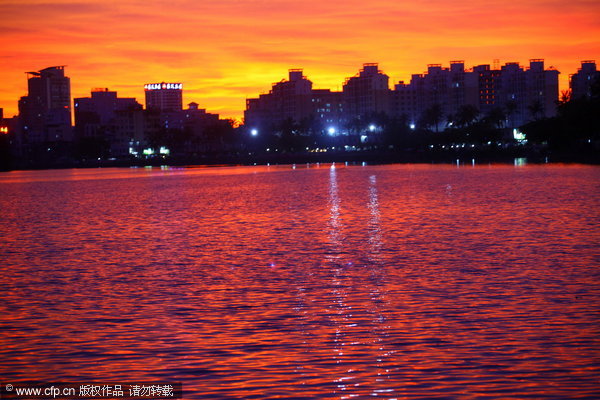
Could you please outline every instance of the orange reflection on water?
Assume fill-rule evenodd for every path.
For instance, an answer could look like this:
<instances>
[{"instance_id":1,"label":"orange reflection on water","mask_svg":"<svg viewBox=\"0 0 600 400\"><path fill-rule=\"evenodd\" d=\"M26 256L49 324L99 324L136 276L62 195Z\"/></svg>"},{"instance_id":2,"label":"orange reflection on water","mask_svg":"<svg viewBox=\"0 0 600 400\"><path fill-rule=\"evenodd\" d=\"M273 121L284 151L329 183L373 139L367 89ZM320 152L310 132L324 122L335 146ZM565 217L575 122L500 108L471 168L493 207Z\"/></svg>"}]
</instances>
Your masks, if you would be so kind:
<instances>
[{"instance_id":1,"label":"orange reflection on water","mask_svg":"<svg viewBox=\"0 0 600 400\"><path fill-rule=\"evenodd\" d=\"M463 169L441 166L324 167L319 168L253 167L165 171L99 170L74 180L72 171L32 172L12 180L0 175L0 193L3 272L0 311L0 374L8 380L87 381L183 381L186 398L302 397L313 398L343 398L376 396L385 398L478 397L500 398L592 396L597 390L599 344L596 312L598 301L597 244L598 168L553 166L516 168L503 166Z\"/></svg>"}]
</instances>

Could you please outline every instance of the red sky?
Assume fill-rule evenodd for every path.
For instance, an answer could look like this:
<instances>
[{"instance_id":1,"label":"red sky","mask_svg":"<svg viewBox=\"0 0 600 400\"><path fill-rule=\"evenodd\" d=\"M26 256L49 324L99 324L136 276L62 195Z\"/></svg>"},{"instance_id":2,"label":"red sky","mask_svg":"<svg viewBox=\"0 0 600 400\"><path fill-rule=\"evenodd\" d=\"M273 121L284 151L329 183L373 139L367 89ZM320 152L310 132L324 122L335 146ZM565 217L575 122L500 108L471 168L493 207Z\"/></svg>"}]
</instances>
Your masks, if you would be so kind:
<instances>
[{"instance_id":1,"label":"red sky","mask_svg":"<svg viewBox=\"0 0 600 400\"><path fill-rule=\"evenodd\" d=\"M450 1L446 0L393 1L389 0L303 0L162 0L0 0L0 14L3 20L0 30L0 73L3 78L0 105L8 117L16 113L18 97L26 94L26 72L64 64L72 85L72 97L88 97L92 88L107 87L125 97L135 97L144 104L143 84L163 81L184 83L184 103L195 101L208 110L229 117L242 118L246 98L268 91L272 83L287 77L288 68L302 68L316 88L340 89L345 78L356 74L364 62L377 62L390 77L390 84L410 79L410 74L424 72L427 64L440 63L447 67L449 60L465 60L466 66L517 61L527 65L530 58L543 58L561 72L561 89L568 88L568 75L576 72L581 60L594 59L600 64L600 2L593 0Z\"/></svg>"}]
</instances>

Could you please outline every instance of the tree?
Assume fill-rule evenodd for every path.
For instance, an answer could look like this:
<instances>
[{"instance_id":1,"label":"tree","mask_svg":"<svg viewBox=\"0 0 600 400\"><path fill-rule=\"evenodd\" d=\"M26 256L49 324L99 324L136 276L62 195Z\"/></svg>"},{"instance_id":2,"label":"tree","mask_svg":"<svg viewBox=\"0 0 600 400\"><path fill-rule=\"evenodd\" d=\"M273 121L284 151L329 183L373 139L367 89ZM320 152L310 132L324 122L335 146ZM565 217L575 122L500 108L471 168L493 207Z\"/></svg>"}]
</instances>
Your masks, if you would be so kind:
<instances>
[{"instance_id":1,"label":"tree","mask_svg":"<svg viewBox=\"0 0 600 400\"><path fill-rule=\"evenodd\" d=\"M429 128L434 127L435 131L439 133L439 125L443 118L443 111L441 105L436 103L431 106L425 110L422 116L422 122L425 126Z\"/></svg>"},{"instance_id":2,"label":"tree","mask_svg":"<svg viewBox=\"0 0 600 400\"><path fill-rule=\"evenodd\" d=\"M492 109L491 109L487 116L486 117L486 122L496 128L503 128L505 124L506 120L506 116L502 109L500 107L496 107Z\"/></svg>"},{"instance_id":3,"label":"tree","mask_svg":"<svg viewBox=\"0 0 600 400\"><path fill-rule=\"evenodd\" d=\"M572 93L570 89L568 89L562 91L558 102L559 106L568 103L570 100L571 102L572 94Z\"/></svg>"},{"instance_id":4,"label":"tree","mask_svg":"<svg viewBox=\"0 0 600 400\"><path fill-rule=\"evenodd\" d=\"M456 122L459 127L467 127L474 123L477 119L479 115L479 110L473 105L468 104L466 105L462 105L458 110L456 117Z\"/></svg>"},{"instance_id":5,"label":"tree","mask_svg":"<svg viewBox=\"0 0 600 400\"><path fill-rule=\"evenodd\" d=\"M289 117L284 120L280 123L279 129L281 133L280 140L280 144L284 151L294 151L297 143L296 137L298 133L300 126L295 120Z\"/></svg>"},{"instance_id":6,"label":"tree","mask_svg":"<svg viewBox=\"0 0 600 400\"><path fill-rule=\"evenodd\" d=\"M541 102L539 99L535 99L528 107L528 109L530 113L534 120L539 120L543 112L543 107Z\"/></svg>"}]
</instances>

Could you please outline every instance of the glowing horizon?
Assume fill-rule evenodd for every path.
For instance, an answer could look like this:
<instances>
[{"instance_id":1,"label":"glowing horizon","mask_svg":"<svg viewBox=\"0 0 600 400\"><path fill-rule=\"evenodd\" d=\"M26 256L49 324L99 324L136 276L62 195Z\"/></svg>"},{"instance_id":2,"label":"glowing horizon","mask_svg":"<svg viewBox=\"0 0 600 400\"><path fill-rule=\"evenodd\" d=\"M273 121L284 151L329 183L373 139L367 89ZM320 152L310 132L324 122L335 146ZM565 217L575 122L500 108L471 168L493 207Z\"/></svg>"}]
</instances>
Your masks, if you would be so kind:
<instances>
[{"instance_id":1,"label":"glowing horizon","mask_svg":"<svg viewBox=\"0 0 600 400\"><path fill-rule=\"evenodd\" d=\"M409 3L392 3L387 0L331 2L276 0L229 0L196 2L172 0L166 5L159 1L124 0L115 5L99 1L56 0L50 3L38 0L7 0L0 5L3 21L0 70L5 80L0 102L6 117L16 114L18 99L27 93L26 71L36 71L53 65L66 65L66 75L71 77L71 97L89 97L93 88L105 87L118 92L119 97L133 97L144 104L144 84L151 82L183 82L184 105L192 101L224 118L242 118L245 100L269 91L272 83L287 78L287 69L302 68L315 87L341 90L345 78L355 75L365 62L375 62L390 76L390 87L401 80L409 82L411 74L422 73L430 63L448 66L450 60L464 60L467 68L475 65L514 62L527 66L529 59L544 58L546 68L553 66L560 71L560 90L568 89L568 76L577 71L582 60L600 60L600 6L596 1L574 0L567 6L556 0L529 0L515 4L493 0L477 6L465 1L449 3L439 0L419 0Z\"/></svg>"}]
</instances>

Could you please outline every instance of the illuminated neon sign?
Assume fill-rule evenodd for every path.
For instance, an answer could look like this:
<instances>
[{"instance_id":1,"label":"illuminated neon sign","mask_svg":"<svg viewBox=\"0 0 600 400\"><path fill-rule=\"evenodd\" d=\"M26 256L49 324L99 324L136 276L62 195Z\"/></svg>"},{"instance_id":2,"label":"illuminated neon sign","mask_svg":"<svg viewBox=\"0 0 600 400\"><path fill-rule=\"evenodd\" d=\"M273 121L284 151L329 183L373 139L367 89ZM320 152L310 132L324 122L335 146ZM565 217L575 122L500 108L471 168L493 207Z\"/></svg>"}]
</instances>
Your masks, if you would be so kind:
<instances>
[{"instance_id":1,"label":"illuminated neon sign","mask_svg":"<svg viewBox=\"0 0 600 400\"><path fill-rule=\"evenodd\" d=\"M161 82L163 83L159 83L145 84L144 87L145 90L182 90L182 83L169 83Z\"/></svg>"}]
</instances>

